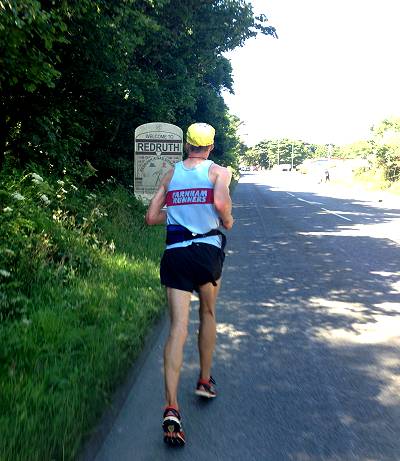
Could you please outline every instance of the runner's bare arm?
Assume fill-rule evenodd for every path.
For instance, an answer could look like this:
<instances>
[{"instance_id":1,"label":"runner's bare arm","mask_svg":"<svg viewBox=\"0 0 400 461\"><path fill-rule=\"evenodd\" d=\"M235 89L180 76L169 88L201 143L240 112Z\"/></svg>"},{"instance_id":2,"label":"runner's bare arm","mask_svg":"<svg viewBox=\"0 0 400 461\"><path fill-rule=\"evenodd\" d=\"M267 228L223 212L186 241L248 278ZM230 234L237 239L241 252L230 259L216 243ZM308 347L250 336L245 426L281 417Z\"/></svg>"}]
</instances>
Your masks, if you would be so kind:
<instances>
[{"instance_id":1,"label":"runner's bare arm","mask_svg":"<svg viewBox=\"0 0 400 461\"><path fill-rule=\"evenodd\" d=\"M161 209L165 206L167 192L169 183L172 177L174 169L172 169L163 177L160 183L160 187L155 194L152 199L147 210L145 219L147 224L150 225L165 224L166 220L166 212Z\"/></svg>"},{"instance_id":2,"label":"runner's bare arm","mask_svg":"<svg viewBox=\"0 0 400 461\"><path fill-rule=\"evenodd\" d=\"M222 167L218 166L212 173L215 178L214 187L214 205L221 219L223 227L228 230L232 228L234 221L232 215L232 202L229 191L229 187L231 180L231 174L227 168Z\"/></svg>"}]
</instances>

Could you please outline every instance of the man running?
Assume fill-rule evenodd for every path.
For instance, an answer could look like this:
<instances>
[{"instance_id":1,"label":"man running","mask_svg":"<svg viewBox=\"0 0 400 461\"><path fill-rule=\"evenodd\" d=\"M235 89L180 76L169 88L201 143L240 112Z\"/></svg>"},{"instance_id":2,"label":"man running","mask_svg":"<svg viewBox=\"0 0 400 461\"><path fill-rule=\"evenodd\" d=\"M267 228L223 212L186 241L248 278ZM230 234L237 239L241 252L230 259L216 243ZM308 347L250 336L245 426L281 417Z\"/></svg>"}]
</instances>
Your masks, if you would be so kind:
<instances>
[{"instance_id":1,"label":"man running","mask_svg":"<svg viewBox=\"0 0 400 461\"><path fill-rule=\"evenodd\" d=\"M224 258L225 237L218 229L220 223L227 231L233 226L232 203L229 192L231 177L229 170L214 163L208 157L214 146L215 129L206 123L195 123L188 128L185 147L187 158L164 176L158 189L151 201L146 214L146 222L150 225L167 223L167 244L160 266L161 283L167 287L167 295L170 313L170 330L164 351L164 368L166 405L163 417L164 441L170 445L183 446L185 441L177 395L180 372L183 360L183 349L187 335L191 295L194 289L199 293L200 305L200 325L198 339L200 362L200 373L195 392L199 397L216 398L215 382L211 375L212 360L216 339L215 305L219 289ZM162 209L166 205L166 212Z\"/></svg>"}]
</instances>

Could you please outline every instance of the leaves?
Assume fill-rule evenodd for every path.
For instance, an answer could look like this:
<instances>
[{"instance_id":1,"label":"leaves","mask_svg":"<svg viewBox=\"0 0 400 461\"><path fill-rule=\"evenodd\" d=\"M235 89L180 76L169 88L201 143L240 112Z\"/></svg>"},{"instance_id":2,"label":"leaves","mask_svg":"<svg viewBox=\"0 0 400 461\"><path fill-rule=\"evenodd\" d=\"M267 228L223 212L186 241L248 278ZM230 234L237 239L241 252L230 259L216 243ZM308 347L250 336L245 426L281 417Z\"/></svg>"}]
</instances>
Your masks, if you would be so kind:
<instances>
[{"instance_id":1,"label":"leaves","mask_svg":"<svg viewBox=\"0 0 400 461\"><path fill-rule=\"evenodd\" d=\"M392 182L400 180L400 117L392 117L383 120L375 126L372 129L374 145L374 151L379 164L384 169L385 179Z\"/></svg>"},{"instance_id":2,"label":"leaves","mask_svg":"<svg viewBox=\"0 0 400 461\"><path fill-rule=\"evenodd\" d=\"M242 45L245 40L259 33L274 35L273 29L266 26L266 16L254 17L251 4L242 0L209 0L202 2L195 0L88 0L55 2L32 0L22 2L8 0L1 3L4 10L0 16L0 43L3 65L0 72L2 119L4 129L0 131L0 146L7 146L22 165L28 161L49 162L59 171L74 162L88 160L101 174L121 176L114 166L132 161L132 133L139 124L156 120L174 123L184 128L194 121L207 121L215 126L219 137L215 157L236 163L234 152L237 146L226 133L230 126L227 109L221 96L222 89L232 90L232 67L222 53ZM121 179L131 183L133 172L125 169Z\"/></svg>"}]
</instances>

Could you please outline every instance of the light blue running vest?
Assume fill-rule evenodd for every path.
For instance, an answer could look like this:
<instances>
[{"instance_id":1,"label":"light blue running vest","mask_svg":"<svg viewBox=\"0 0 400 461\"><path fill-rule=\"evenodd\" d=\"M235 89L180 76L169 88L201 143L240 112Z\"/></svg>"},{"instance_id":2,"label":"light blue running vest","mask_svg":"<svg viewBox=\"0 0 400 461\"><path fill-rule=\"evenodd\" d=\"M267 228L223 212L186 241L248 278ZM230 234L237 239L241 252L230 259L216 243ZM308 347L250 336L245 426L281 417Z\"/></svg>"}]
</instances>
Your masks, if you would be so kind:
<instances>
[{"instance_id":1,"label":"light blue running vest","mask_svg":"<svg viewBox=\"0 0 400 461\"><path fill-rule=\"evenodd\" d=\"M190 169L185 167L182 161L175 164L174 173L168 187L166 205L167 203L167 225L180 225L185 227L195 234L203 234L218 228L220 223L218 214L215 209L213 195L214 185L209 178L209 170L213 162L210 160L205 160L195 167ZM200 238L167 245L165 249L190 246L193 242L200 243L207 243L221 248L221 238L218 236L210 236L208 237Z\"/></svg>"}]
</instances>

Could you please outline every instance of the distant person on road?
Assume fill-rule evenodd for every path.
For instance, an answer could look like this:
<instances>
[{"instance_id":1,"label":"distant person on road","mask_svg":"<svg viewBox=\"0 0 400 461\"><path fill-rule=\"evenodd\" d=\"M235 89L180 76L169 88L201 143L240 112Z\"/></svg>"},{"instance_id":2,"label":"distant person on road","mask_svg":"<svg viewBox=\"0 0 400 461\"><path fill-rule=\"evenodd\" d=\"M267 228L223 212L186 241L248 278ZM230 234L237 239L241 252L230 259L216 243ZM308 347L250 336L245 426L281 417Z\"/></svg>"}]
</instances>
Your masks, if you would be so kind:
<instances>
[{"instance_id":1,"label":"distant person on road","mask_svg":"<svg viewBox=\"0 0 400 461\"><path fill-rule=\"evenodd\" d=\"M329 170L325 170L325 182L331 181L330 180L330 175Z\"/></svg>"},{"instance_id":2,"label":"distant person on road","mask_svg":"<svg viewBox=\"0 0 400 461\"><path fill-rule=\"evenodd\" d=\"M199 396L207 398L216 398L215 382L211 374L212 361L216 339L215 305L220 286L224 257L225 235L217 228L221 225L228 230L233 227L232 204L229 192L231 177L229 170L207 159L213 149L215 131L212 126L204 123L194 123L187 129L185 149L188 157L182 162L177 163L173 169L165 175L147 210L146 219L147 224L152 225L167 223L166 249L160 264L160 273L161 283L166 286L170 313L170 330L164 351L164 368L166 405L163 417L164 441L169 445L183 446L185 441L177 395L180 372L183 360L183 350L188 331L189 311L192 292L195 290L199 293L200 305L199 313L200 323L198 342L200 361L200 372L195 392ZM162 209L166 205L166 212Z\"/></svg>"}]
</instances>

